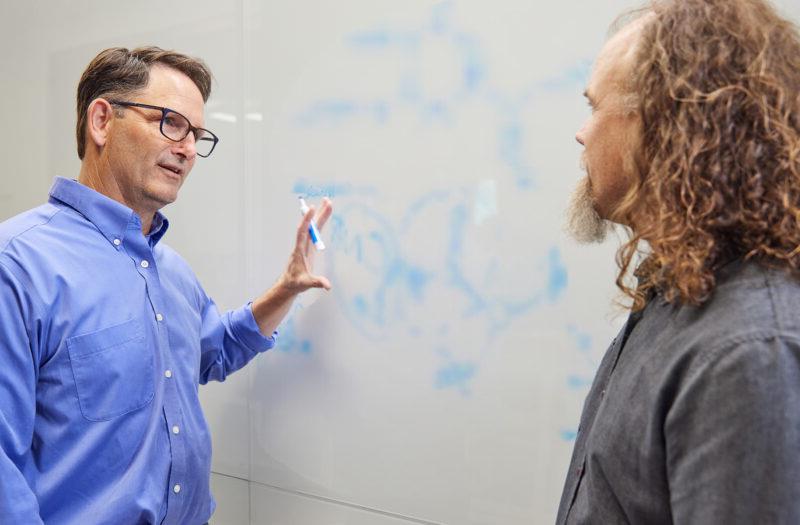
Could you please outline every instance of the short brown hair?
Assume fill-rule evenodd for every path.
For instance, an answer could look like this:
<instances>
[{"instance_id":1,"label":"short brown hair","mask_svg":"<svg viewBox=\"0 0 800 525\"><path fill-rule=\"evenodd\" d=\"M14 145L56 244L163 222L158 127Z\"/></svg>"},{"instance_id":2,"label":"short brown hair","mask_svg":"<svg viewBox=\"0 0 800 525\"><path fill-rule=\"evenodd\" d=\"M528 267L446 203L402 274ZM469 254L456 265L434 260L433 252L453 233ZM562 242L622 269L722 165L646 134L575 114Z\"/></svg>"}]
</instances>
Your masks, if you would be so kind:
<instances>
[{"instance_id":1,"label":"short brown hair","mask_svg":"<svg viewBox=\"0 0 800 525\"><path fill-rule=\"evenodd\" d=\"M710 297L716 285L717 269L733 259L755 260L765 266L785 268L800 277L800 37L796 26L779 16L767 0L652 0L650 10L653 14L642 33L638 57L633 73L643 127L639 181L617 211L633 229L631 239L620 248L617 259L620 269L616 284L633 300L633 310L644 308L651 291L660 291L668 301L699 306ZM641 240L648 242L647 259L636 268L637 286L627 286L623 278L640 252L638 246Z\"/></svg>"},{"instance_id":2,"label":"short brown hair","mask_svg":"<svg viewBox=\"0 0 800 525\"><path fill-rule=\"evenodd\" d=\"M129 96L146 87L149 81L149 73L153 65L160 64L173 68L188 76L197 85L205 103L210 95L212 75L208 67L202 60L172 51L153 46L130 49L116 47L103 50L89 63L79 82L77 92L77 120L76 133L78 157L83 160L85 152L85 132L88 106L98 97L120 97Z\"/></svg>"}]
</instances>

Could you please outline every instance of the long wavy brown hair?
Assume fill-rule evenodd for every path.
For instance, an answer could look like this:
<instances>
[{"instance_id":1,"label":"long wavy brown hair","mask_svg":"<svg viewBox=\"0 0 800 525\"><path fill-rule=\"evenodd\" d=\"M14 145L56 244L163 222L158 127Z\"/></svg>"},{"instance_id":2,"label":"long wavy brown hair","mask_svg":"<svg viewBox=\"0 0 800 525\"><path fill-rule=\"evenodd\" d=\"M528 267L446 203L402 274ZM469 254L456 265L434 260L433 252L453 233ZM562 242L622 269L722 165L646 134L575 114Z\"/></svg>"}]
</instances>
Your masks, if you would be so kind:
<instances>
[{"instance_id":1,"label":"long wavy brown hair","mask_svg":"<svg viewBox=\"0 0 800 525\"><path fill-rule=\"evenodd\" d=\"M796 26L779 16L771 5L761 0L656 0L649 6L629 84L642 122L642 139L636 157L638 178L616 211L614 220L631 226L630 236L617 253L618 272L617 285L632 301L633 311L643 309L651 292L658 291L670 302L699 305L709 298L715 287L715 274L722 265L734 259L756 260L770 266L785 267L800 276L800 38ZM639 284L626 285L633 267Z\"/></svg>"}]
</instances>

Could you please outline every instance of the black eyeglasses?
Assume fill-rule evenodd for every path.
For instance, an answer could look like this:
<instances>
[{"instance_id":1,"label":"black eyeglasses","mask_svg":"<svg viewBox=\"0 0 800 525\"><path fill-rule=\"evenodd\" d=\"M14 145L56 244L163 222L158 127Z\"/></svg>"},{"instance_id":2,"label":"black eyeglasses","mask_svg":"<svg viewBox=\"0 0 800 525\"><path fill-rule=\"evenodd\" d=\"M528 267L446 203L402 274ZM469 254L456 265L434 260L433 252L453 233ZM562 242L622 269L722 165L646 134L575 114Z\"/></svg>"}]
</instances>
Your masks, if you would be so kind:
<instances>
[{"instance_id":1,"label":"black eyeglasses","mask_svg":"<svg viewBox=\"0 0 800 525\"><path fill-rule=\"evenodd\" d=\"M176 111L169 108L164 107L132 102L109 100L108 102L113 105L127 107L138 107L148 109L158 110L162 112L160 124L160 130L163 136L175 142L180 142L184 140L191 131L194 135L195 141L195 148L198 155L204 158L210 156L219 140L217 136L209 130L192 126L188 118Z\"/></svg>"}]
</instances>

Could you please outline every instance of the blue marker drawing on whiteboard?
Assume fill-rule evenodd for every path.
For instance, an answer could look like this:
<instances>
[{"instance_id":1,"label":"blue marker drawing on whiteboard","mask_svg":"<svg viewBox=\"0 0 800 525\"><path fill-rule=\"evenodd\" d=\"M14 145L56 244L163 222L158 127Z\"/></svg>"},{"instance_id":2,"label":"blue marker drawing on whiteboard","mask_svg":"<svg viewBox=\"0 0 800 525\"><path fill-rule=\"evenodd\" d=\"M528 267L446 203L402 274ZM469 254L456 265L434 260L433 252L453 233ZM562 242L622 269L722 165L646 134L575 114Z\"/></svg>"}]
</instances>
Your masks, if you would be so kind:
<instances>
[{"instance_id":1,"label":"blue marker drawing on whiteboard","mask_svg":"<svg viewBox=\"0 0 800 525\"><path fill-rule=\"evenodd\" d=\"M312 241L317 250L321 251L325 249L325 245L320 236L319 232L317 228L314 220L312 219L309 226L309 234ZM303 197L298 197L300 205L301 213L304 217L309 210L309 208L305 201Z\"/></svg>"}]
</instances>

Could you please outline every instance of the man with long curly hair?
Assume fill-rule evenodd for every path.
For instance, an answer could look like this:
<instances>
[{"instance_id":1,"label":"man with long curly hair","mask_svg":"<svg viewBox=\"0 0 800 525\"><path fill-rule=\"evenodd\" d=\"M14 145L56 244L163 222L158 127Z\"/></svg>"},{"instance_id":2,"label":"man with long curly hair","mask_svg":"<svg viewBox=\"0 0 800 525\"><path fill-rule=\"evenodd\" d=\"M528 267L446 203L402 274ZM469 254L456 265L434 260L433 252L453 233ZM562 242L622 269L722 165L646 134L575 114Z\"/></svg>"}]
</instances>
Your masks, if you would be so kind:
<instances>
[{"instance_id":1,"label":"man with long curly hair","mask_svg":"<svg viewBox=\"0 0 800 525\"><path fill-rule=\"evenodd\" d=\"M656 0L610 39L598 58L586 92L593 114L576 138L583 146L587 175L576 193L570 213L571 230L580 241L599 241L613 222L627 230L629 238L618 251L618 285L630 301L631 317L604 357L586 401L558 513L557 523L800 523L800 179L800 38L796 27L781 17L765 0Z\"/></svg>"}]
</instances>

